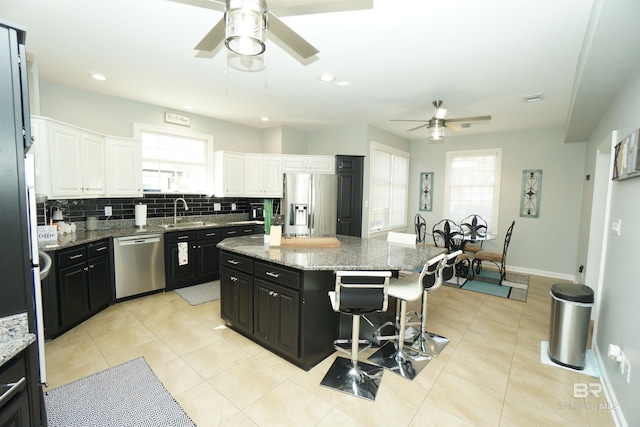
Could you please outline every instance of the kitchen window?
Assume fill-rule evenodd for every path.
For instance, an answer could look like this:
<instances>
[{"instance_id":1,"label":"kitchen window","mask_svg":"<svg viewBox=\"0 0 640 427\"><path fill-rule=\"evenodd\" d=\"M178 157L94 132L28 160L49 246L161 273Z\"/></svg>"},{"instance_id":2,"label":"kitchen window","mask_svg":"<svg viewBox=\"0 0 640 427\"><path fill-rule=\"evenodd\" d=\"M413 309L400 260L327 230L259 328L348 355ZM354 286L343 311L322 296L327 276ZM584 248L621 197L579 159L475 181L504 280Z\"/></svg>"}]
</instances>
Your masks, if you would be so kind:
<instances>
[{"instance_id":1,"label":"kitchen window","mask_svg":"<svg viewBox=\"0 0 640 427\"><path fill-rule=\"evenodd\" d=\"M406 227L408 192L409 154L405 152L372 141L371 146L371 174L370 197L370 208L369 212L370 220L369 231L375 233L388 230Z\"/></svg>"},{"instance_id":2,"label":"kitchen window","mask_svg":"<svg viewBox=\"0 0 640 427\"><path fill-rule=\"evenodd\" d=\"M142 172L143 192L195 194L213 194L212 176L213 154L213 137L209 135L199 134L191 132L142 124L134 124L134 134L140 139L142 147Z\"/></svg>"},{"instance_id":3,"label":"kitchen window","mask_svg":"<svg viewBox=\"0 0 640 427\"><path fill-rule=\"evenodd\" d=\"M498 222L500 192L501 162L501 149L453 151L446 152L446 173L445 180L444 217L459 222L470 214L477 214L487 221L489 231L494 233Z\"/></svg>"}]
</instances>

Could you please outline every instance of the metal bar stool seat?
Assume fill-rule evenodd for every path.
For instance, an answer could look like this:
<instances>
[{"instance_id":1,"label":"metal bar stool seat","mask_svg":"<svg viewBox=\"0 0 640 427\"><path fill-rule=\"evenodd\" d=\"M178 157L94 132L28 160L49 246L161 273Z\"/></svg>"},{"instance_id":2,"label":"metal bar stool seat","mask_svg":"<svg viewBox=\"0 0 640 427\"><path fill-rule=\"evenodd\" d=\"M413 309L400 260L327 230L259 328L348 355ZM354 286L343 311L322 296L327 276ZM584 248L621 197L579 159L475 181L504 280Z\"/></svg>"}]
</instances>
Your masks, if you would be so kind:
<instances>
[{"instance_id":1,"label":"metal bar stool seat","mask_svg":"<svg viewBox=\"0 0 640 427\"><path fill-rule=\"evenodd\" d=\"M338 356L321 381L321 385L359 397L371 400L375 399L382 378L383 368L358 360L359 353L372 345L368 340L359 340L360 330L360 320L361 316L368 313L386 311L388 307L388 296L389 282L391 275L391 271L337 271L335 290L328 293L334 311L347 314L352 316L352 336L350 340L337 340L333 342L337 350L345 351L350 354L350 359ZM350 351L343 347L345 343L350 343L351 347Z\"/></svg>"},{"instance_id":2,"label":"metal bar stool seat","mask_svg":"<svg viewBox=\"0 0 640 427\"><path fill-rule=\"evenodd\" d=\"M379 365L405 378L412 379L429 363L431 357L414 349L409 346L405 346L405 336L407 328L407 307L408 301L413 301L418 300L421 296L424 289L420 280L409 281L407 280L398 279L390 281L389 290L389 295L396 298L400 301L400 309L398 313L399 326L397 335L385 337L390 340L368 358L368 361ZM427 262L423 268L423 271L438 265L442 263L445 258L445 254L440 254Z\"/></svg>"},{"instance_id":3,"label":"metal bar stool seat","mask_svg":"<svg viewBox=\"0 0 640 427\"><path fill-rule=\"evenodd\" d=\"M449 338L430 332L426 329L428 294L437 289L442 285L443 281L453 276L456 262L458 262L458 257L462 255L462 251L458 250L446 255L443 261L437 268L423 269L419 281L423 287L420 322L420 333L412 345L411 348L423 354L426 354L432 357L437 357L449 342Z\"/></svg>"}]
</instances>

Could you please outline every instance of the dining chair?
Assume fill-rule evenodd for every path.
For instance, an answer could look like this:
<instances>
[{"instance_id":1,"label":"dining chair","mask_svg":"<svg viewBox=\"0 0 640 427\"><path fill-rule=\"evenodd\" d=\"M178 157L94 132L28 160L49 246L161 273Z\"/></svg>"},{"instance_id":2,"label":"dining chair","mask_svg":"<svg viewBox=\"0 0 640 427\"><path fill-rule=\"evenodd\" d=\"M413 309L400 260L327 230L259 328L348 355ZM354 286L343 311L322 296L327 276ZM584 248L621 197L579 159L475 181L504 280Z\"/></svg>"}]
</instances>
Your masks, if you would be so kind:
<instances>
[{"instance_id":1,"label":"dining chair","mask_svg":"<svg viewBox=\"0 0 640 427\"><path fill-rule=\"evenodd\" d=\"M447 249L447 250L451 250L450 243L450 237L452 232L455 233L461 231L459 226L452 220L448 219L444 219L436 223L432 228L432 236L434 243L436 247L443 247Z\"/></svg>"},{"instance_id":2,"label":"dining chair","mask_svg":"<svg viewBox=\"0 0 640 427\"><path fill-rule=\"evenodd\" d=\"M506 260L507 252L513 231L515 221L513 221L506 233L503 248L503 252L499 253L487 251L476 252L472 264L472 269L476 275L481 273L482 268L482 262L485 261L490 262L497 266L500 276L500 280L499 284L501 285L506 276Z\"/></svg>"},{"instance_id":3,"label":"dining chair","mask_svg":"<svg viewBox=\"0 0 640 427\"><path fill-rule=\"evenodd\" d=\"M464 233L467 237L467 242L464 250L468 252L476 253L481 251L483 240L475 240L474 237L482 237L486 236L488 229L487 221L476 214L472 214L462 220L461 224L460 224Z\"/></svg>"},{"instance_id":4,"label":"dining chair","mask_svg":"<svg viewBox=\"0 0 640 427\"><path fill-rule=\"evenodd\" d=\"M459 250L464 251L467 243L465 239L462 227L457 224L453 221L449 219L444 219L435 224L432 230L432 234L434 241L436 247L445 247L449 253L454 252ZM471 264L467 254L463 253L456 258L456 262L454 268L449 268L445 274L445 281L449 280L455 275L457 284L460 285L460 278L465 278L469 276Z\"/></svg>"}]
</instances>

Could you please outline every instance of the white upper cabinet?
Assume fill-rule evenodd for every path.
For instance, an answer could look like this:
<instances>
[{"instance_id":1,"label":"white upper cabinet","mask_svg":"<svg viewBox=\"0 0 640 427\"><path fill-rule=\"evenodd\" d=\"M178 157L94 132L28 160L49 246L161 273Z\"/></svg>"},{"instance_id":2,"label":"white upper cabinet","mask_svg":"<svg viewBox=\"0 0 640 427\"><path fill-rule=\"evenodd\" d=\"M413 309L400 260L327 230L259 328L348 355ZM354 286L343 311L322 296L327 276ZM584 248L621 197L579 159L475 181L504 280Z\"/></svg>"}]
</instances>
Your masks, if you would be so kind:
<instances>
[{"instance_id":1,"label":"white upper cabinet","mask_svg":"<svg viewBox=\"0 0 640 427\"><path fill-rule=\"evenodd\" d=\"M46 135L50 160L50 172L51 186L49 196L53 198L78 197L94 197L106 195L105 150L105 137L100 135L87 132L74 127L55 122L48 122Z\"/></svg>"},{"instance_id":2,"label":"white upper cabinet","mask_svg":"<svg viewBox=\"0 0 640 427\"><path fill-rule=\"evenodd\" d=\"M142 196L142 173L141 144L139 140L115 137L106 137L107 153L107 193L109 196L128 197L138 197Z\"/></svg>"},{"instance_id":3,"label":"white upper cabinet","mask_svg":"<svg viewBox=\"0 0 640 427\"><path fill-rule=\"evenodd\" d=\"M247 197L272 197L279 198L283 196L282 162L280 155L244 154L244 195Z\"/></svg>"},{"instance_id":4,"label":"white upper cabinet","mask_svg":"<svg viewBox=\"0 0 640 427\"><path fill-rule=\"evenodd\" d=\"M328 174L335 174L335 157L331 156L317 155L282 155L282 169L284 173L305 173Z\"/></svg>"},{"instance_id":5,"label":"white upper cabinet","mask_svg":"<svg viewBox=\"0 0 640 427\"><path fill-rule=\"evenodd\" d=\"M240 197L244 196L244 155L240 153L229 152L225 151L217 151L215 155L214 182L214 193L216 197L236 196Z\"/></svg>"}]
</instances>

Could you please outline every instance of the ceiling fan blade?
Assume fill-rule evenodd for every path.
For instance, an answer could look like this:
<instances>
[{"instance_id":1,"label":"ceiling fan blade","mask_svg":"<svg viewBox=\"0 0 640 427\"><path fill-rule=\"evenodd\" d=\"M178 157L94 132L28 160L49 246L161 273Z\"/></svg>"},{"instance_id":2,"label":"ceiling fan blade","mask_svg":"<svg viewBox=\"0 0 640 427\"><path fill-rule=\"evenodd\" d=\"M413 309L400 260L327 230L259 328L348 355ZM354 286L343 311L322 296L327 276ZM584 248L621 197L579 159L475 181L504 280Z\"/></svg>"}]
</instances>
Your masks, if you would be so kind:
<instances>
[{"instance_id":1,"label":"ceiling fan blade","mask_svg":"<svg viewBox=\"0 0 640 427\"><path fill-rule=\"evenodd\" d=\"M429 125L428 121L427 123L421 125L407 130L407 132L413 131L419 129L424 128L429 126Z\"/></svg>"},{"instance_id":2,"label":"ceiling fan blade","mask_svg":"<svg viewBox=\"0 0 640 427\"><path fill-rule=\"evenodd\" d=\"M269 0L269 10L281 17L286 16L292 16L310 14L338 12L373 9L373 0L282 0Z\"/></svg>"},{"instance_id":3,"label":"ceiling fan blade","mask_svg":"<svg viewBox=\"0 0 640 427\"><path fill-rule=\"evenodd\" d=\"M212 51L216 49L224 40L225 36L225 24L224 19L221 19L205 36L195 47L194 49L201 51Z\"/></svg>"},{"instance_id":4,"label":"ceiling fan blade","mask_svg":"<svg viewBox=\"0 0 640 427\"><path fill-rule=\"evenodd\" d=\"M224 1L210 0L168 0L174 2L202 8L214 10L224 12L226 8Z\"/></svg>"},{"instance_id":5,"label":"ceiling fan blade","mask_svg":"<svg viewBox=\"0 0 640 427\"><path fill-rule=\"evenodd\" d=\"M459 118L447 119L446 122L459 122L480 121L487 121L491 120L491 115L486 115L488 116L479 116L473 117Z\"/></svg>"},{"instance_id":6,"label":"ceiling fan blade","mask_svg":"<svg viewBox=\"0 0 640 427\"><path fill-rule=\"evenodd\" d=\"M398 122L423 122L427 123L430 121L428 120L421 120L403 119L393 119L389 121Z\"/></svg>"},{"instance_id":7,"label":"ceiling fan blade","mask_svg":"<svg viewBox=\"0 0 640 427\"><path fill-rule=\"evenodd\" d=\"M296 54L302 58L307 59L319 53L319 51L295 32L278 18L270 12L268 12L268 34L277 38Z\"/></svg>"}]
</instances>

